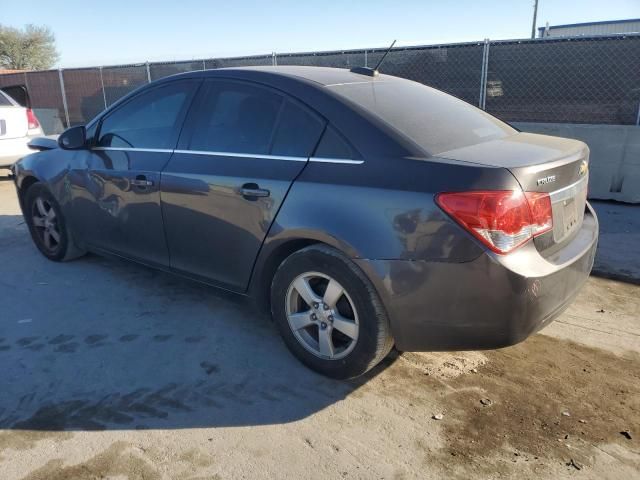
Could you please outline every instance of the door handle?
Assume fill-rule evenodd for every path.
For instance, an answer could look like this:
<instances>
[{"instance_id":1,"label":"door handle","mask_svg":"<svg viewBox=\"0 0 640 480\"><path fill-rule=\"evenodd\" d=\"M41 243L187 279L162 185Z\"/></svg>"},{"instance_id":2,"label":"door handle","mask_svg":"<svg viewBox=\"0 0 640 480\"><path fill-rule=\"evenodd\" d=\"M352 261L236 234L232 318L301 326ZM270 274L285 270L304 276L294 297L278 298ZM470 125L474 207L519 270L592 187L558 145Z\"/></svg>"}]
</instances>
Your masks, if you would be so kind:
<instances>
[{"instance_id":1,"label":"door handle","mask_svg":"<svg viewBox=\"0 0 640 480\"><path fill-rule=\"evenodd\" d=\"M153 181L147 180L147 178L146 177L142 175L138 175L136 178L131 180L130 184L135 186L142 187L153 186Z\"/></svg>"},{"instance_id":2,"label":"door handle","mask_svg":"<svg viewBox=\"0 0 640 480\"><path fill-rule=\"evenodd\" d=\"M243 185L240 189L239 193L244 197L256 198L257 197L266 197L270 196L270 190L260 188L257 184L253 183L248 183Z\"/></svg>"}]
</instances>

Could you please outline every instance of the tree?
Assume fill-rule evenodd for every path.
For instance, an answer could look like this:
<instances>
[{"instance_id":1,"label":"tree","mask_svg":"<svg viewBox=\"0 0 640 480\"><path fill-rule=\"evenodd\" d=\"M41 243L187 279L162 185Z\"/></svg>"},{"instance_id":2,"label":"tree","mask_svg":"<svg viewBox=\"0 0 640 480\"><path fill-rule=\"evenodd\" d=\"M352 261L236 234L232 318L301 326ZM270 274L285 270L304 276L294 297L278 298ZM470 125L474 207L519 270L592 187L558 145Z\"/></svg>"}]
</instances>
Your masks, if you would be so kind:
<instances>
[{"instance_id":1,"label":"tree","mask_svg":"<svg viewBox=\"0 0 640 480\"><path fill-rule=\"evenodd\" d=\"M55 37L48 26L38 26L30 24L21 29L0 25L0 67L19 70L38 70L49 69L57 62L59 55L55 47Z\"/></svg>"}]
</instances>

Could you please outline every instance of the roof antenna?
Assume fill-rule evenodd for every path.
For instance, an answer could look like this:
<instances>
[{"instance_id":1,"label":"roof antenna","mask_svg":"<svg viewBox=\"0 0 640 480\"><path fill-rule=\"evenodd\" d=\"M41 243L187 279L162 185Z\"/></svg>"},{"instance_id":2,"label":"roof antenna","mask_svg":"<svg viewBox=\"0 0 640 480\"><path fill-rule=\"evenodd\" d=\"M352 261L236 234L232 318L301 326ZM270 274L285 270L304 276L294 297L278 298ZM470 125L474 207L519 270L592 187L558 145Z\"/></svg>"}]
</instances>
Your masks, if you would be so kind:
<instances>
[{"instance_id":1,"label":"roof antenna","mask_svg":"<svg viewBox=\"0 0 640 480\"><path fill-rule=\"evenodd\" d=\"M397 40L394 40L377 64L374 69L367 67L355 67L349 70L353 73L365 75L373 77L378 76L379 72L378 69L384 60L395 44Z\"/></svg>"}]
</instances>

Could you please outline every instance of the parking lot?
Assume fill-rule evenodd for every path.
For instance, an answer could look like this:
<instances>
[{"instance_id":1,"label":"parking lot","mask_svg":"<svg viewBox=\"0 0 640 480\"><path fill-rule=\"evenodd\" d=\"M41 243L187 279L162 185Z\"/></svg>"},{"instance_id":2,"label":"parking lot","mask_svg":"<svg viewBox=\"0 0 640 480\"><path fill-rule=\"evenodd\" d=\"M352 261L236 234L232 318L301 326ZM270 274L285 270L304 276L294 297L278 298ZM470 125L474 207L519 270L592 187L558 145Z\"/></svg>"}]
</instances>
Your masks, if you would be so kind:
<instances>
[{"instance_id":1,"label":"parking lot","mask_svg":"<svg viewBox=\"0 0 640 480\"><path fill-rule=\"evenodd\" d=\"M604 203L596 205L604 227L596 267L609 278L592 277L572 307L549 327L520 345L496 351L394 354L365 377L349 382L333 381L310 372L289 354L268 317L243 301L203 286L137 265L91 255L68 264L49 263L32 245L10 181L0 178L0 478L47 480L109 478L153 479L300 478L522 478L640 478L640 268L640 227L636 208Z\"/></svg>"}]
</instances>

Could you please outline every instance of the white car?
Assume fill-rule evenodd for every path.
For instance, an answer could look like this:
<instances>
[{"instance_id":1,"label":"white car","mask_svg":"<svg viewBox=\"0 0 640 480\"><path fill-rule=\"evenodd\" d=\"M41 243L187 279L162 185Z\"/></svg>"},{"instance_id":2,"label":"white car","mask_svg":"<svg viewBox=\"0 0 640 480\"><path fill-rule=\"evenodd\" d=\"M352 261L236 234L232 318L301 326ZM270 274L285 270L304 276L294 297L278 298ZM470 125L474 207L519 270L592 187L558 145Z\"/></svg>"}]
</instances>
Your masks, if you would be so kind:
<instances>
[{"instance_id":1,"label":"white car","mask_svg":"<svg viewBox=\"0 0 640 480\"><path fill-rule=\"evenodd\" d=\"M0 168L7 168L21 158L33 152L27 145L34 137L43 136L43 131L33 111L29 108L22 107L12 98L4 92L0 90Z\"/></svg>"}]
</instances>

